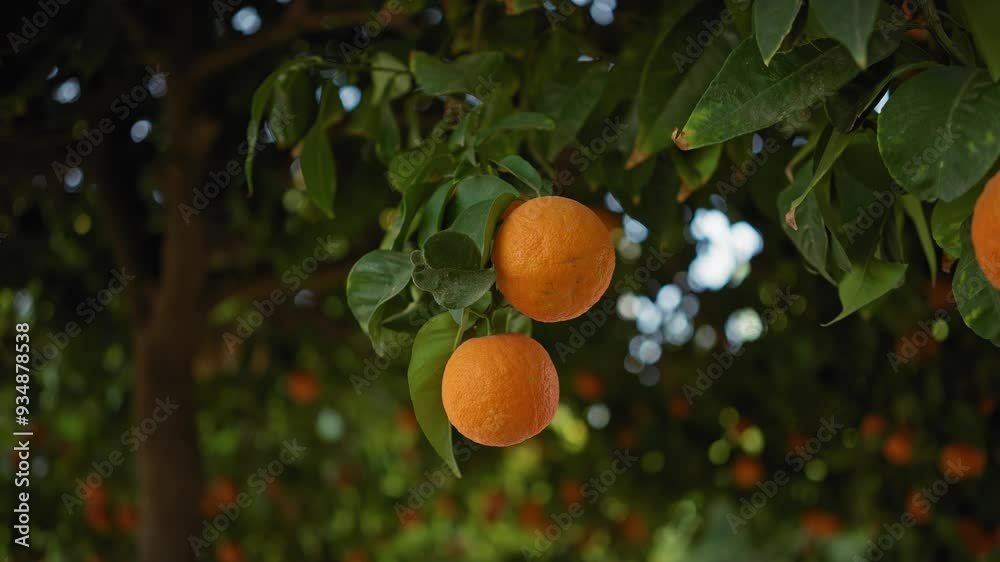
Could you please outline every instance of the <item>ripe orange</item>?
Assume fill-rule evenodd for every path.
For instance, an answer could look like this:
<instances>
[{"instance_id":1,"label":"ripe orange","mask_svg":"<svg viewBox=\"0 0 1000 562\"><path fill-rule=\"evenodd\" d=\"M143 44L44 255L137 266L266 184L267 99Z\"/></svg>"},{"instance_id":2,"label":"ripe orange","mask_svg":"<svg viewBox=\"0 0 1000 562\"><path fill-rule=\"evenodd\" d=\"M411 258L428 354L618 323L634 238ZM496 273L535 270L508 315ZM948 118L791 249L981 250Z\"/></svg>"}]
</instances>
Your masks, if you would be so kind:
<instances>
[{"instance_id":1,"label":"ripe orange","mask_svg":"<svg viewBox=\"0 0 1000 562\"><path fill-rule=\"evenodd\" d=\"M574 377L573 384L574 389L577 394L582 400L591 401L599 400L603 394L604 390L604 386L600 377L594 371L584 370L579 373Z\"/></svg>"},{"instance_id":2,"label":"ripe orange","mask_svg":"<svg viewBox=\"0 0 1000 562\"><path fill-rule=\"evenodd\" d=\"M555 414L559 399L559 385L555 367L545 349L532 338L515 333L473 338L459 345L447 363L442 379L442 398L447 417L460 433L480 444L491 446L507 446L519 443L539 433L550 423Z\"/></svg>"},{"instance_id":3,"label":"ripe orange","mask_svg":"<svg viewBox=\"0 0 1000 562\"><path fill-rule=\"evenodd\" d=\"M971 236L977 262L987 278L995 288L1000 289L1000 237L996 234L1000 226L1000 171L987 182L984 192L979 196L973 212Z\"/></svg>"},{"instance_id":4,"label":"ripe orange","mask_svg":"<svg viewBox=\"0 0 1000 562\"><path fill-rule=\"evenodd\" d=\"M939 462L939 470L946 475L952 475L960 480L979 477L984 471L987 460L986 453L982 450L966 443L956 442L945 446L941 450Z\"/></svg>"},{"instance_id":5,"label":"ripe orange","mask_svg":"<svg viewBox=\"0 0 1000 562\"><path fill-rule=\"evenodd\" d=\"M287 380L287 389L289 397L294 401L303 404L311 402L317 397L320 391L320 384L318 379L315 374L310 371L300 370L289 374Z\"/></svg>"},{"instance_id":6,"label":"ripe orange","mask_svg":"<svg viewBox=\"0 0 1000 562\"><path fill-rule=\"evenodd\" d=\"M549 196L532 199L515 209L499 227L491 257L497 273L497 288L518 311L533 319L544 322L557 322L578 317L594 305L609 286L615 263L615 252L606 227L594 212L579 202L558 196Z\"/></svg>"},{"instance_id":7,"label":"ripe orange","mask_svg":"<svg viewBox=\"0 0 1000 562\"><path fill-rule=\"evenodd\" d=\"M905 507L906 512L919 524L926 524L932 519L931 504L930 500L925 498L921 500L921 493L916 490L911 490L907 496Z\"/></svg>"},{"instance_id":8,"label":"ripe orange","mask_svg":"<svg viewBox=\"0 0 1000 562\"><path fill-rule=\"evenodd\" d=\"M801 517L801 525L807 533L815 537L825 538L829 538L837 535L843 525L837 516L829 513L817 510L810 510L803 513Z\"/></svg>"},{"instance_id":9,"label":"ripe orange","mask_svg":"<svg viewBox=\"0 0 1000 562\"><path fill-rule=\"evenodd\" d=\"M741 456L734 461L730 468L731 479L736 486L743 489L749 489L754 487L763 477L763 465L757 460L747 456Z\"/></svg>"},{"instance_id":10,"label":"ripe orange","mask_svg":"<svg viewBox=\"0 0 1000 562\"><path fill-rule=\"evenodd\" d=\"M863 437L876 437L880 435L885 431L887 423L885 418L876 414L867 414L862 420L860 424L860 431Z\"/></svg>"},{"instance_id":11,"label":"ripe orange","mask_svg":"<svg viewBox=\"0 0 1000 562\"><path fill-rule=\"evenodd\" d=\"M216 559L220 562L243 562L244 558L243 552L241 548L238 544L231 542L225 542L219 544L216 549Z\"/></svg>"},{"instance_id":12,"label":"ripe orange","mask_svg":"<svg viewBox=\"0 0 1000 562\"><path fill-rule=\"evenodd\" d=\"M907 431L900 430L895 432L888 437L883 445L883 452L888 461L897 465L904 465L909 464L912 458L912 435Z\"/></svg>"}]
</instances>

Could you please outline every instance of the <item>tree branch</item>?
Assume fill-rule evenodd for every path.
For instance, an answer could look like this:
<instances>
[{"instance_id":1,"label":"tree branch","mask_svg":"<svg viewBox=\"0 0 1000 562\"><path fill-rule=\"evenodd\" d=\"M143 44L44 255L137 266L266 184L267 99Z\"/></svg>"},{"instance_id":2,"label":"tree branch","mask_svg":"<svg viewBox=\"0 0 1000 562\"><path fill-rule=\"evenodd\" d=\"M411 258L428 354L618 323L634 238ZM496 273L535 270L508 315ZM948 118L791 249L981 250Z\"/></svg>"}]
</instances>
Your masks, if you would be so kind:
<instances>
[{"instance_id":1,"label":"tree branch","mask_svg":"<svg viewBox=\"0 0 1000 562\"><path fill-rule=\"evenodd\" d=\"M208 305L213 306L226 299L237 298L257 300L269 298L274 291L290 291L294 285L284 279L285 274L276 272L235 275L216 276ZM348 260L322 265L311 274L292 272L297 283L297 291L303 289L322 291L339 288L345 285L346 279L354 260ZM295 297L287 294L286 297Z\"/></svg>"},{"instance_id":2,"label":"tree branch","mask_svg":"<svg viewBox=\"0 0 1000 562\"><path fill-rule=\"evenodd\" d=\"M192 79L201 80L248 59L255 54L296 37L303 32L316 32L354 25L363 25L373 20L373 16L363 10L326 12L309 10L306 0L297 0L288 7L278 23L251 36L211 52L194 62L192 70ZM384 27L407 30L416 29L399 13L389 20Z\"/></svg>"}]
</instances>

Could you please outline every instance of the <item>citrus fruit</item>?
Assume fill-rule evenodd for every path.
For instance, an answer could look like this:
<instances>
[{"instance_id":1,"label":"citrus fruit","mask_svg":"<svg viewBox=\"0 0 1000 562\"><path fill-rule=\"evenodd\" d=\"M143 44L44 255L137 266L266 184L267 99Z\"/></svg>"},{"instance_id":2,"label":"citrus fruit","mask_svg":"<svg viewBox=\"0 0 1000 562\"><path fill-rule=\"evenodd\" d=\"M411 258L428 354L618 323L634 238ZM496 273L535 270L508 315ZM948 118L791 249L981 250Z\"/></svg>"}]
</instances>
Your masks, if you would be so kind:
<instances>
[{"instance_id":1,"label":"citrus fruit","mask_svg":"<svg viewBox=\"0 0 1000 562\"><path fill-rule=\"evenodd\" d=\"M888 461L893 464L900 465L904 465L909 464L912 458L912 435L907 431L901 430L895 432L888 437L883 445L883 452Z\"/></svg>"},{"instance_id":2,"label":"citrus fruit","mask_svg":"<svg viewBox=\"0 0 1000 562\"><path fill-rule=\"evenodd\" d=\"M309 371L302 370L289 373L287 380L287 389L289 397L294 401L303 404L311 402L316 399L320 391L320 384L316 375Z\"/></svg>"},{"instance_id":3,"label":"citrus fruit","mask_svg":"<svg viewBox=\"0 0 1000 562\"><path fill-rule=\"evenodd\" d=\"M504 334L469 339L456 349L446 364L442 382L442 398L447 417L458 431L475 442L490 446L507 446L519 443L537 434L549 424L555 414L559 398L559 388L556 370L546 350L535 340L520 334Z\"/></svg>"},{"instance_id":4,"label":"citrus fruit","mask_svg":"<svg viewBox=\"0 0 1000 562\"><path fill-rule=\"evenodd\" d=\"M977 262L987 278L994 287L1000 289L1000 236L996 235L1000 227L1000 172L988 181L984 190L977 200L973 213L972 222L971 237Z\"/></svg>"},{"instance_id":5,"label":"citrus fruit","mask_svg":"<svg viewBox=\"0 0 1000 562\"><path fill-rule=\"evenodd\" d=\"M515 209L502 223L496 236L492 257L497 274L497 288L518 311L533 319L544 322L557 322L578 317L594 305L609 286L615 263L614 248L604 223L591 209L576 201L558 196L547 196L529 200Z\"/></svg>"},{"instance_id":6,"label":"citrus fruit","mask_svg":"<svg viewBox=\"0 0 1000 562\"><path fill-rule=\"evenodd\" d=\"M763 467L759 461L750 457L742 456L735 460L730 469L731 479L736 486L743 489L749 489L754 487L763 478Z\"/></svg>"},{"instance_id":7,"label":"citrus fruit","mask_svg":"<svg viewBox=\"0 0 1000 562\"><path fill-rule=\"evenodd\" d=\"M822 538L829 538L837 535L842 527L840 519L834 515L829 513L817 510L811 510L804 512L801 516L801 522L802 526L807 533L815 537Z\"/></svg>"},{"instance_id":8,"label":"citrus fruit","mask_svg":"<svg viewBox=\"0 0 1000 562\"><path fill-rule=\"evenodd\" d=\"M987 461L986 453L982 450L966 443L956 442L947 445L941 449L939 463L939 470L947 476L951 476L960 480L982 476Z\"/></svg>"}]
</instances>

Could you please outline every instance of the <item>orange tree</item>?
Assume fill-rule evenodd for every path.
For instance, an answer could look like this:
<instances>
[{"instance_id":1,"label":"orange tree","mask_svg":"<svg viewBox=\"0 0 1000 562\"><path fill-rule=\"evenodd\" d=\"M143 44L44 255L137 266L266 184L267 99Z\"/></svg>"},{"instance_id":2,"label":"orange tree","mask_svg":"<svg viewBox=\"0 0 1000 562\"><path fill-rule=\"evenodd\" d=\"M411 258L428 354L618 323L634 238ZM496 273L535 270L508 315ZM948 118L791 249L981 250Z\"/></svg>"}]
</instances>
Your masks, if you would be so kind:
<instances>
[{"instance_id":1,"label":"orange tree","mask_svg":"<svg viewBox=\"0 0 1000 562\"><path fill-rule=\"evenodd\" d=\"M12 342L14 321L30 320L40 342L32 397L41 452L60 486L38 489L47 523L37 523L42 549L70 559L132 557L131 531L142 562L254 557L318 559L667 558L709 556L722 546L779 558L912 557L931 551L981 556L994 547L1000 514L980 500L995 492L996 441L991 441L1000 336L996 176L1000 151L1000 45L991 29L998 10L985 0L887 2L826 0L683 0L656 7L566 2L294 2L118 3L90 13L72 3L36 19L30 12L12 40L11 91L2 99L9 191L2 218L4 257L33 267L5 269L4 334ZM546 346L563 385L550 430L509 451L487 449L454 434L441 383L462 340L506 333L528 334ZM554 323L541 322L505 288L496 252L506 219L555 236L575 260L599 252L564 232L581 221L518 219L520 210L554 195L579 201L612 226L616 263L608 292ZM768 250L710 291L687 266L708 251L708 224L694 219L724 214L759 228ZM256 481L246 466L268 466L294 435L305 435L308 463L281 462L283 477ZM162 415L166 396L177 408L156 427L118 443L120 431ZM116 451L125 466L94 487L84 481ZM244 493L259 486L245 515L213 523ZM566 288L527 283L528 301L546 303ZM546 282L575 283L595 268L567 268L563 275L539 272ZM528 264L536 247L510 248ZM416 426L443 461L429 458ZM751 545L750 528L769 541Z\"/></svg>"}]
</instances>

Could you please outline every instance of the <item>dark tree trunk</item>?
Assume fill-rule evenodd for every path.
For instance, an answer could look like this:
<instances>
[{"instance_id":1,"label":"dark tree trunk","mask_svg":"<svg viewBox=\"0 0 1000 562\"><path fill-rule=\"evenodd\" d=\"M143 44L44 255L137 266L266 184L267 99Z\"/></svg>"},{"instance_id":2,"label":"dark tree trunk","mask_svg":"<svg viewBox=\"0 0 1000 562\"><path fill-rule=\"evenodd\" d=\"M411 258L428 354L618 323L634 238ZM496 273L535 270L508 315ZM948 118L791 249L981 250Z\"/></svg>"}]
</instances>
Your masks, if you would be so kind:
<instances>
[{"instance_id":1,"label":"dark tree trunk","mask_svg":"<svg viewBox=\"0 0 1000 562\"><path fill-rule=\"evenodd\" d=\"M202 340L207 307L206 227L198 216L183 217L178 208L181 203L190 203L192 189L205 174L206 157L214 142L218 130L211 121L201 119L193 110L194 96L181 72L169 76L169 92L165 100L165 121L172 143L159 175L165 195L164 210L166 216L158 287L154 294L148 321L136 335L137 386L134 405L136 421L163 416L163 404L168 400L177 407L156 429L138 450L138 482L140 503L139 562L193 562L196 558L190 543L191 536L200 538L201 463L198 444L192 365Z\"/></svg>"}]
</instances>

